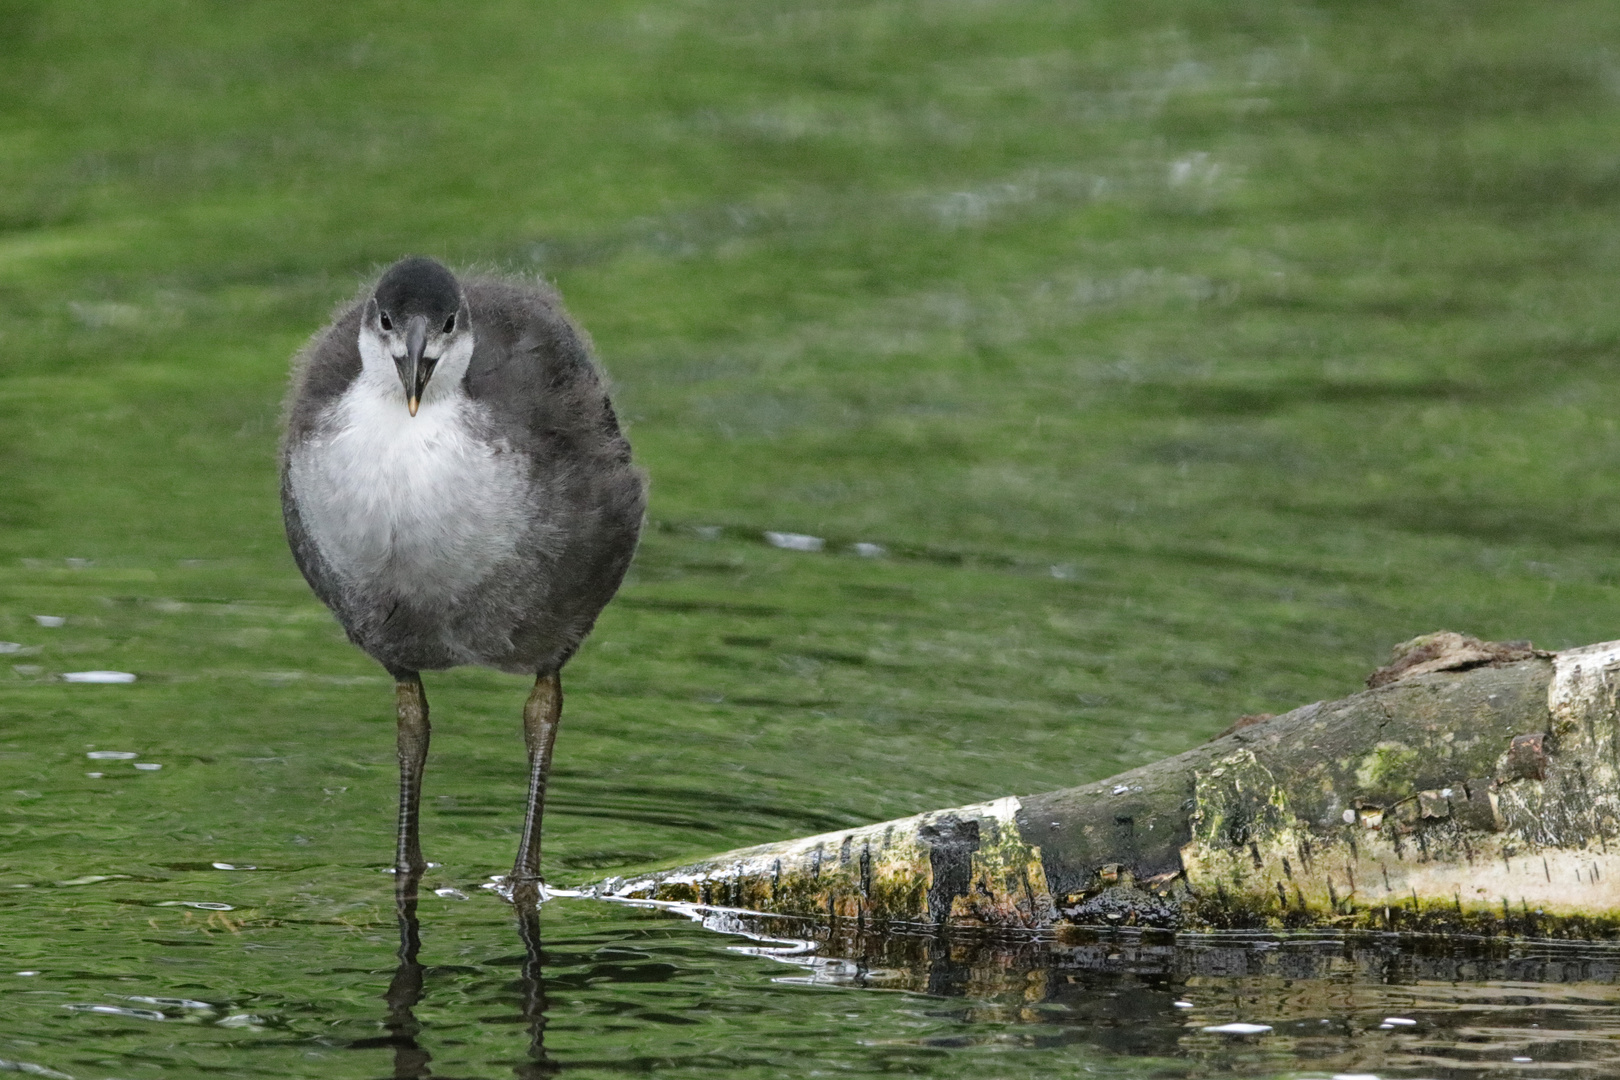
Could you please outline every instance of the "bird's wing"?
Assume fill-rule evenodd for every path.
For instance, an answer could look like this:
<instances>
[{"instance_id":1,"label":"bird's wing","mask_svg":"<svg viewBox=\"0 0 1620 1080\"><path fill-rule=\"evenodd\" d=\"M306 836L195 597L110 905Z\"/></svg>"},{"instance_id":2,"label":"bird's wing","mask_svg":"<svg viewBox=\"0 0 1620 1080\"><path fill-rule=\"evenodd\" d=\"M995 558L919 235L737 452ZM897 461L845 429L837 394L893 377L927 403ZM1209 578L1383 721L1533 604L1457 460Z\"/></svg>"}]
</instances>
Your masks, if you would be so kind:
<instances>
[{"instance_id":1,"label":"bird's wing","mask_svg":"<svg viewBox=\"0 0 1620 1080\"><path fill-rule=\"evenodd\" d=\"M541 463L548 461L580 465L588 462L597 470L614 462L629 463L629 447L620 431L601 376L591 359L584 336L569 320L554 292L543 287L496 280L471 280L466 287L479 342L465 379L466 392L489 410L500 436Z\"/></svg>"},{"instance_id":2,"label":"bird's wing","mask_svg":"<svg viewBox=\"0 0 1620 1080\"><path fill-rule=\"evenodd\" d=\"M582 634L616 589L633 556L646 504L646 477L632 463L629 443L620 429L602 377L590 357L585 338L567 318L554 292L501 281L475 281L466 285L479 344L465 379L469 395L489 409L495 434L529 457L531 476L545 513L564 526L566 538L556 552L555 574L573 585L560 590L579 611Z\"/></svg>"},{"instance_id":3,"label":"bird's wing","mask_svg":"<svg viewBox=\"0 0 1620 1080\"><path fill-rule=\"evenodd\" d=\"M359 327L364 305L363 299L347 302L327 326L317 333L294 358L291 382L285 404L286 433L283 454L284 462L287 448L307 438L317 427L323 410L342 395L360 374L362 367L358 346Z\"/></svg>"}]
</instances>

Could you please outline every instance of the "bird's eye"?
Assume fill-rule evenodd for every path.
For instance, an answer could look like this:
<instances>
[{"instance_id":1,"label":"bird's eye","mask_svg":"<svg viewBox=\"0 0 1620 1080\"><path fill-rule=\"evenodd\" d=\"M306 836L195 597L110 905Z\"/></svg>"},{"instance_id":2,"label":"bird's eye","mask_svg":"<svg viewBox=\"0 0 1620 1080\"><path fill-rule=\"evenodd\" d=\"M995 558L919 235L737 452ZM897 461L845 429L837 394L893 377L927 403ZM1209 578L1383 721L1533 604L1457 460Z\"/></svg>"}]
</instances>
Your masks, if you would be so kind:
<instances>
[{"instance_id":1,"label":"bird's eye","mask_svg":"<svg viewBox=\"0 0 1620 1080\"><path fill-rule=\"evenodd\" d=\"M446 334L452 333L455 329L456 317L454 313L447 319L441 331Z\"/></svg>"},{"instance_id":2,"label":"bird's eye","mask_svg":"<svg viewBox=\"0 0 1620 1080\"><path fill-rule=\"evenodd\" d=\"M380 312L380 322L381 328L385 331L391 331L393 328L392 322L389 316L386 312Z\"/></svg>"}]
</instances>

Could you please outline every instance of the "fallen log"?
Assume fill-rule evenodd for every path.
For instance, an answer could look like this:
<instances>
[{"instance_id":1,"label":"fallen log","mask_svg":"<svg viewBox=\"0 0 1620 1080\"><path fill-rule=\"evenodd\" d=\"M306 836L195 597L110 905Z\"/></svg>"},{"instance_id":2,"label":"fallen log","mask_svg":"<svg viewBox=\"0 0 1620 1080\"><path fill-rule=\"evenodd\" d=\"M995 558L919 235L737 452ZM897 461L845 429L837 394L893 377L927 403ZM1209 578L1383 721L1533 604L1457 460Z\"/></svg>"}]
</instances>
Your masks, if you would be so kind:
<instances>
[{"instance_id":1,"label":"fallen log","mask_svg":"<svg viewBox=\"0 0 1620 1080\"><path fill-rule=\"evenodd\" d=\"M1036 929L1081 925L1206 929L1340 928L1602 938L1620 933L1620 641L1552 653L1448 634L1409 641L1364 692L1250 724L1182 754L1093 784L1029 797L1008 797L853 829L732 851L700 862L594 886L597 896L667 901L854 922L858 927Z\"/></svg>"}]
</instances>

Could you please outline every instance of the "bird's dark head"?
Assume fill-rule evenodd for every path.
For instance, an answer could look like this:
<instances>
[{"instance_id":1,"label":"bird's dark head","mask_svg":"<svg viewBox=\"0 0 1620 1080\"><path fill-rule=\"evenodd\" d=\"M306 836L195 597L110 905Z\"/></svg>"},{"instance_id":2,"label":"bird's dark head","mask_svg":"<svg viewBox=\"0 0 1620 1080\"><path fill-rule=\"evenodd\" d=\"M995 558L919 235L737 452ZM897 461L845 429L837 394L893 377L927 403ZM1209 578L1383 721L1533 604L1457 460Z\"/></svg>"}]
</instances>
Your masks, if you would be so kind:
<instances>
[{"instance_id":1,"label":"bird's dark head","mask_svg":"<svg viewBox=\"0 0 1620 1080\"><path fill-rule=\"evenodd\" d=\"M364 365L371 367L393 366L405 391L405 399L410 415L415 416L430 378L442 363L462 369L454 373L458 380L472 353L473 335L469 307L455 275L435 260L413 255L394 264L384 273L366 304L359 333L359 345Z\"/></svg>"}]
</instances>

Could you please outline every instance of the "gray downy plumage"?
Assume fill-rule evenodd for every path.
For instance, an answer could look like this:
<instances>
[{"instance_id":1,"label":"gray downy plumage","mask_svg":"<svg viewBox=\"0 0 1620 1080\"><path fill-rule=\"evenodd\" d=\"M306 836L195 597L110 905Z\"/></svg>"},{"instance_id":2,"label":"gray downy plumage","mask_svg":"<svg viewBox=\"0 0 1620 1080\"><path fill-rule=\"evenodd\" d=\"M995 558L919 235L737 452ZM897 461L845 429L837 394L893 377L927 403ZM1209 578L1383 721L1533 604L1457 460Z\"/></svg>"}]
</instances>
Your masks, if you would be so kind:
<instances>
[{"instance_id":1,"label":"gray downy plumage","mask_svg":"<svg viewBox=\"0 0 1620 1080\"><path fill-rule=\"evenodd\" d=\"M586 343L549 287L531 282L473 276L459 282L431 260L403 260L315 336L296 359L281 460L281 494L287 535L297 564L315 592L335 613L351 639L397 677L472 663L530 675L556 672L578 648L629 568L645 508L645 478L636 467ZM380 299L396 321L414 314L441 320L447 303L463 322L422 391L420 414L408 413L406 375L362 359L362 328Z\"/></svg>"}]
</instances>

